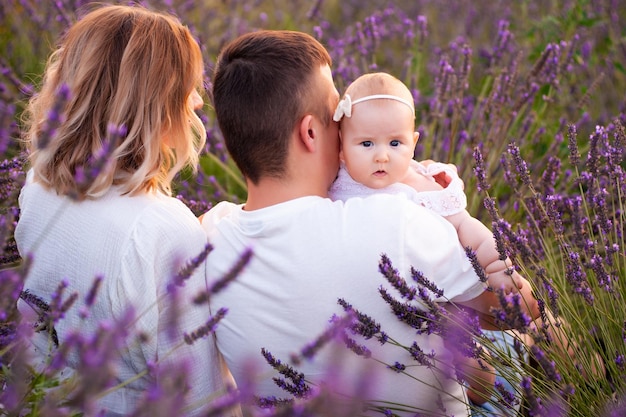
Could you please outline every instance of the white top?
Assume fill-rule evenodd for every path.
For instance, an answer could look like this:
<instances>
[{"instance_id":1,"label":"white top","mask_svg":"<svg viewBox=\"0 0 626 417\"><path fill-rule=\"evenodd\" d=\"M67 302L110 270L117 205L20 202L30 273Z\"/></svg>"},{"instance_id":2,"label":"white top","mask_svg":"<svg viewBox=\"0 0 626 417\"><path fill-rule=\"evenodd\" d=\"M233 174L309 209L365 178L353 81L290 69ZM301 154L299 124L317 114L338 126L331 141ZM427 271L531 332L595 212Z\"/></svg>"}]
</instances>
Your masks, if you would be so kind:
<instances>
[{"instance_id":1,"label":"white top","mask_svg":"<svg viewBox=\"0 0 626 417\"><path fill-rule=\"evenodd\" d=\"M290 354L298 351L323 332L333 314L342 315L343 310L336 302L341 296L356 309L373 317L391 337L409 347L415 339L425 352L435 351L444 368L451 365L451 357L439 336L415 335L415 331L397 319L379 294L381 285L397 295L378 271L380 254L388 254L395 268L410 281L409 269L412 265L444 289L444 296L457 301L473 299L484 291L484 286L473 271L451 225L447 221L401 196L375 195L365 199L355 198L345 203L313 196L301 198L254 211L243 211L242 206L226 202L220 203L203 216L203 224L215 249L207 258L207 276L209 280L219 279L227 272L246 248L252 247L253 257L240 276L225 290L211 300L211 309L228 306L229 312L217 328L218 346L239 385L256 374L259 395L289 396L272 382L271 377L278 376L261 355L261 347L267 348L276 358L288 363ZM388 345L381 347L377 340L364 341L373 352L373 356L391 365L398 361L407 365L407 369L417 380L395 372L371 360L366 361L344 348L335 350L329 345L312 361L297 367L308 378L319 382L332 366L339 366L348 382L333 388L352 393L363 379L362 364L372 365L376 375L368 374L367 381L373 384L370 398L409 404L416 407L410 414L436 410L437 387L443 389L442 400L449 415L469 415L464 402L464 391L458 383L436 371L416 364L405 350Z\"/></svg>"},{"instance_id":2,"label":"white top","mask_svg":"<svg viewBox=\"0 0 626 417\"><path fill-rule=\"evenodd\" d=\"M417 191L413 188L403 183L396 183L381 189L373 189L355 181L349 174L342 163L337 179L333 183L329 191L329 197L334 200L346 200L353 197L364 197L378 193L395 194L404 194L416 203L434 211L443 216L449 216L465 210L467 201L463 188L463 184L456 171L446 164L440 163L432 163L426 166L412 159L410 167L420 174L434 181L433 176L443 172L447 173L451 180L450 184L444 189L437 191Z\"/></svg>"},{"instance_id":3,"label":"white top","mask_svg":"<svg viewBox=\"0 0 626 417\"><path fill-rule=\"evenodd\" d=\"M32 255L33 263L23 287L49 303L52 294L64 278L69 284L65 291L65 297L78 291L79 297L74 305L55 326L61 345L69 332L78 331L86 337L94 334L100 322L122 317L127 307L133 305L138 318L134 327L129 323L128 345L121 353L114 386L145 370L148 362L175 360L187 360L189 367L190 401L206 405L206 397L224 388L214 338L207 337L190 346L183 343L171 356L165 356L182 341L183 332L190 332L206 323L210 314L208 305L192 306L190 299L205 288L204 267L199 267L180 290L181 301L178 327L168 329L175 316L165 288L182 264L200 254L207 242L206 236L192 212L179 200L160 194L147 194L135 197L121 196L113 189L100 199L76 202L56 194L31 181L32 172L19 197L21 213L15 236L21 257ZM107 396L98 405L108 410L107 415L125 415L132 412L152 377L143 377ZM79 312L97 275L104 276L89 318L81 320ZM33 350L45 361L50 341L45 333L35 334ZM33 310L21 299L17 306L25 317L33 319ZM67 373L77 366L78 356L73 352L69 355ZM139 330L149 337L143 344L137 340Z\"/></svg>"}]
</instances>

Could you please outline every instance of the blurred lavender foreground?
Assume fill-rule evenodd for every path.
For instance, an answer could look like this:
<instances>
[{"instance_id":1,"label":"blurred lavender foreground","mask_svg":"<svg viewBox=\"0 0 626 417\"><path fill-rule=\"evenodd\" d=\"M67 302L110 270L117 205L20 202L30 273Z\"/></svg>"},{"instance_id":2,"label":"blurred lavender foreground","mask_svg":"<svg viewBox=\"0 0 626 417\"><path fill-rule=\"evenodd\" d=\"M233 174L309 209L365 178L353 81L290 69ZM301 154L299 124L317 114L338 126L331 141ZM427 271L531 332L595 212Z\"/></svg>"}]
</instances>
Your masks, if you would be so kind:
<instances>
[{"instance_id":1,"label":"blurred lavender foreground","mask_svg":"<svg viewBox=\"0 0 626 417\"><path fill-rule=\"evenodd\" d=\"M415 156L455 163L466 185L469 211L493 228L501 250L510 256L521 273L531 281L546 313L545 325L535 326L513 309L499 311L499 319L519 326L516 349L530 360L519 363L468 324L464 331L492 350L491 364L514 383L512 391L494 387L494 406L506 407L517 402L522 416L626 416L626 220L626 132L626 3L620 0L494 1L489 2L420 0L379 2L354 0L288 1L153 0L141 2L153 8L171 11L188 24L202 45L207 67L206 82L209 87L211 70L220 46L239 34L259 28L299 30L313 34L329 49L334 61L334 75L339 92L361 73L382 69L404 80L414 93L420 141ZM138 337L127 332L124 321L104 323L101 335L75 335L74 340L61 340L49 368L39 373L28 367L24 346L34 329L21 326L14 310L30 260L18 255L12 235L19 213L17 199L28 166L19 141L20 115L26 101L36 89L52 44L76 17L85 1L3 0L0 6L0 363L0 415L56 416L95 415L94 400L110 387L114 347ZM249 408L250 415L358 415L367 404L336 404L328 393L333 388L309 386L304 375L298 375L296 363L315 353L315 345L336 337L358 351L359 337L384 337L384 329L372 329L365 312L354 312L346 305L346 318L335 318L336 331L311 336L312 345L288 358L265 357L296 389L297 402L254 398L254 380L239 391L207 399L206 415L219 415L234 402L257 400L267 408ZM209 137L199 176L181 175L176 182L178 197L198 215L220 200L245 201L245 186L235 166L229 159L209 105L203 115ZM182 415L184 357L179 368L158 369L159 380L134 415ZM88 307L89 294L66 294L59 276L59 287L46 315L52 320L62 320L63 309ZM84 373L75 380L60 377L65 351L77 348L85 359ZM429 356L417 346L408 346L420 365L429 367ZM201 337L215 328L213 321L188 338ZM404 283L417 293L424 283ZM388 364L402 378L402 364ZM393 415L393 409L380 409L382 415ZM51 115L51 133L57 116ZM442 316L436 310L432 324ZM101 355L94 366L93 355Z\"/></svg>"}]
</instances>

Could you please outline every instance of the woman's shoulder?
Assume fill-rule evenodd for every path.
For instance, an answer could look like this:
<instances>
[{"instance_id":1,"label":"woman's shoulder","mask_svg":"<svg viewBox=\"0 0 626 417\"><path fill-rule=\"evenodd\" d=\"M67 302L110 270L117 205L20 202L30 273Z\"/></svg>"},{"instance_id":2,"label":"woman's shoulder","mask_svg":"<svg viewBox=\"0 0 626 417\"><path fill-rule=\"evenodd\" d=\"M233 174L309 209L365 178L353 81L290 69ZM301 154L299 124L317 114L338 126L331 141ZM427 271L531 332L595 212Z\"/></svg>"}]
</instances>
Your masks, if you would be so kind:
<instances>
[{"instance_id":1,"label":"woman's shoulder","mask_svg":"<svg viewBox=\"0 0 626 417\"><path fill-rule=\"evenodd\" d=\"M150 198L139 213L128 232L127 247L125 251L131 262L138 257L148 264L160 265L164 267L170 265L171 260L182 261L195 257L204 249L207 243L207 237L202 228L199 220L184 203L173 197L160 197L156 199Z\"/></svg>"},{"instance_id":2,"label":"woman's shoulder","mask_svg":"<svg viewBox=\"0 0 626 417\"><path fill-rule=\"evenodd\" d=\"M152 196L143 196L141 204L142 208L138 214L137 227L148 227L171 231L196 230L200 230L200 223L198 219L189 208L180 200L174 197L162 195L156 195Z\"/></svg>"}]
</instances>

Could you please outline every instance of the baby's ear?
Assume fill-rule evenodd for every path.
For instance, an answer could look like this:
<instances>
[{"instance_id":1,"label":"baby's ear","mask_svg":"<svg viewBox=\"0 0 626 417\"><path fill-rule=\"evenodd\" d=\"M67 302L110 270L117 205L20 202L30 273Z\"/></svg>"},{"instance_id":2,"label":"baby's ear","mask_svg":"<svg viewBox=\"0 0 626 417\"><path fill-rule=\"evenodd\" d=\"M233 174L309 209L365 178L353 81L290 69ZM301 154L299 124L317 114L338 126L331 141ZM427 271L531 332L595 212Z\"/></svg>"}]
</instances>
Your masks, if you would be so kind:
<instances>
[{"instance_id":1,"label":"baby's ear","mask_svg":"<svg viewBox=\"0 0 626 417\"><path fill-rule=\"evenodd\" d=\"M418 140L420 135L419 136L419 132L415 131L413 136L414 146L417 144Z\"/></svg>"}]
</instances>

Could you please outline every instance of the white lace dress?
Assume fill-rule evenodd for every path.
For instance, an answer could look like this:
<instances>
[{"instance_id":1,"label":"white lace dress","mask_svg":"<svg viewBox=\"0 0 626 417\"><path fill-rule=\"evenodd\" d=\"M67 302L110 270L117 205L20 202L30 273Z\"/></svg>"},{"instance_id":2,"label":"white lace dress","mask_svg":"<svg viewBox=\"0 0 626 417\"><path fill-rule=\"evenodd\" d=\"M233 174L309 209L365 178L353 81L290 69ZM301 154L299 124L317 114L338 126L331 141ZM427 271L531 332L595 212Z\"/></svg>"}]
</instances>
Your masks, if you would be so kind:
<instances>
[{"instance_id":1,"label":"white lace dress","mask_svg":"<svg viewBox=\"0 0 626 417\"><path fill-rule=\"evenodd\" d=\"M345 201L350 198L367 196L380 193L395 194L405 194L413 201L443 216L449 216L465 210L467 201L463 188L463 183L454 169L447 164L439 163L432 163L426 166L413 160L410 165L417 172L435 181L434 176L443 172L447 173L452 179L449 185L444 189L437 191L425 191L419 192L404 183L396 183L382 189L373 189L357 182L348 174L343 163L340 169L337 178L331 186L328 196L333 200L340 200Z\"/></svg>"}]
</instances>

